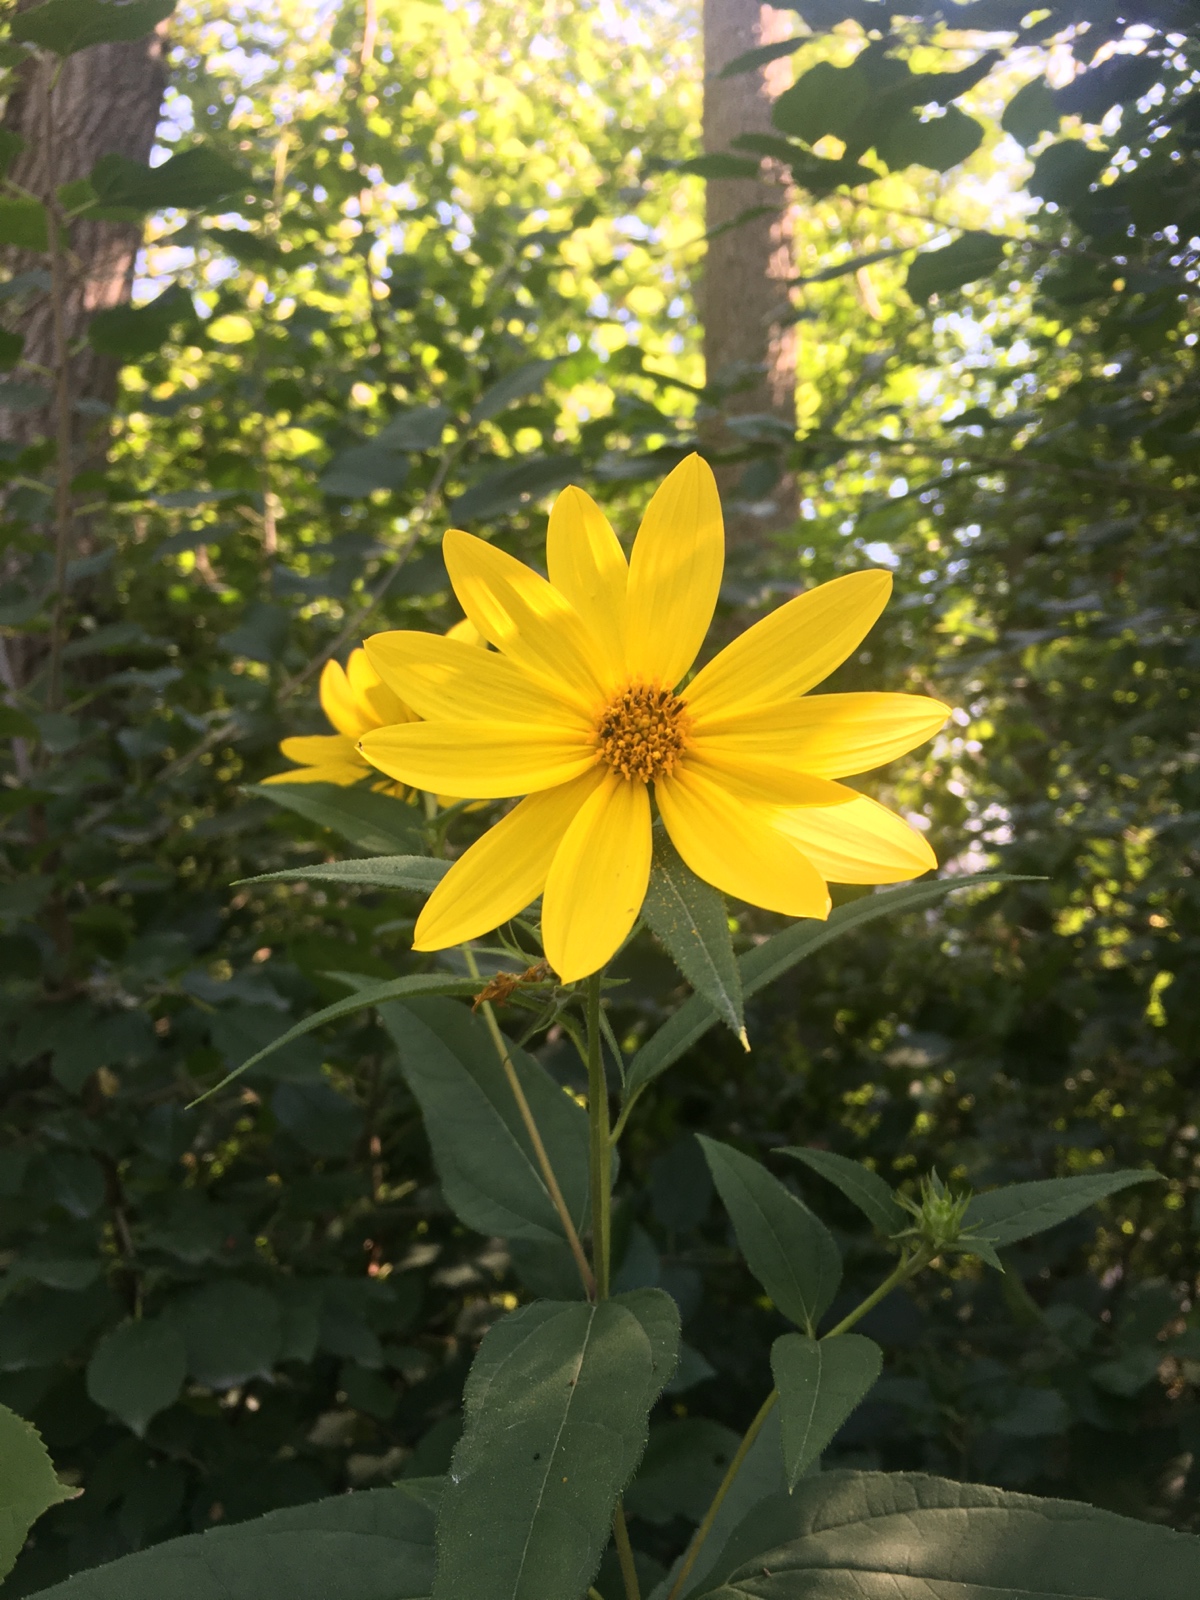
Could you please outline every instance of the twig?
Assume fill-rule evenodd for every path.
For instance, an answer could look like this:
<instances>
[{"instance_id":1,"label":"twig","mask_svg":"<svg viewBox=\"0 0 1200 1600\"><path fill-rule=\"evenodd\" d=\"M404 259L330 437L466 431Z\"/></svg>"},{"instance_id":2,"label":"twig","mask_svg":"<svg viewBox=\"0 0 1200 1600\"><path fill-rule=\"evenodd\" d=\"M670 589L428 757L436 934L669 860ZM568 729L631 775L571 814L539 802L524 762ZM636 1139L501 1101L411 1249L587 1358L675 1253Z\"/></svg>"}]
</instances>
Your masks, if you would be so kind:
<instances>
[{"instance_id":1,"label":"twig","mask_svg":"<svg viewBox=\"0 0 1200 1600\"><path fill-rule=\"evenodd\" d=\"M45 148L48 193L45 202L47 229L47 241L51 272L51 301L56 374L55 397L56 444L54 606L51 634L46 708L58 711L62 695L62 654L64 646L67 571L73 528L71 493L72 464L70 358L66 327L66 277L60 233L60 209L57 198L57 157L53 111L54 93L58 83L59 67L50 72L45 101Z\"/></svg>"}]
</instances>

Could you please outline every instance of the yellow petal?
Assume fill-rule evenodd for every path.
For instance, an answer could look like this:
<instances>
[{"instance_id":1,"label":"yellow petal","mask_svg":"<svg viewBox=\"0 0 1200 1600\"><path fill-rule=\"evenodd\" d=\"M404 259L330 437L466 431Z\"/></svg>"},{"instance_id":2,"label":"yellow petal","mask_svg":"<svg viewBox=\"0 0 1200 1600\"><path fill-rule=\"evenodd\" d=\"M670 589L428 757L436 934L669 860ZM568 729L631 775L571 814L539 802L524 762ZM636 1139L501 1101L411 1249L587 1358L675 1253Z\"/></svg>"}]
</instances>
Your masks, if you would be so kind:
<instances>
[{"instance_id":1,"label":"yellow petal","mask_svg":"<svg viewBox=\"0 0 1200 1600\"><path fill-rule=\"evenodd\" d=\"M624 668L624 620L628 567L624 552L604 513L583 490L570 485L557 497L549 517L547 541L547 567L550 581L569 601L592 632L598 649L604 651L610 676L619 678Z\"/></svg>"},{"instance_id":2,"label":"yellow petal","mask_svg":"<svg viewBox=\"0 0 1200 1600\"><path fill-rule=\"evenodd\" d=\"M643 519L631 554L626 609L626 658L630 677L673 688L691 667L714 613L723 570L724 548L723 522L715 479L709 465L694 453L678 465L655 492Z\"/></svg>"},{"instance_id":3,"label":"yellow petal","mask_svg":"<svg viewBox=\"0 0 1200 1600\"><path fill-rule=\"evenodd\" d=\"M283 740L279 747L282 754L290 760L304 765L353 764L359 768L359 776L363 777L368 769L358 752L355 738L339 735L294 736Z\"/></svg>"},{"instance_id":4,"label":"yellow petal","mask_svg":"<svg viewBox=\"0 0 1200 1600\"><path fill-rule=\"evenodd\" d=\"M826 880L849 884L879 884L905 881L937 869L937 859L925 838L894 813L864 795L847 804L830 809L814 808L781 813L775 825L798 845Z\"/></svg>"},{"instance_id":5,"label":"yellow petal","mask_svg":"<svg viewBox=\"0 0 1200 1600\"><path fill-rule=\"evenodd\" d=\"M891 573L871 569L835 579L794 598L744 632L701 669L687 689L686 698L698 725L742 708L793 699L823 680L854 651L883 611L892 589Z\"/></svg>"},{"instance_id":6,"label":"yellow petal","mask_svg":"<svg viewBox=\"0 0 1200 1600\"><path fill-rule=\"evenodd\" d=\"M576 706L497 652L482 650L463 641L428 633L396 630L372 636L366 643L367 654L382 679L423 718L477 721L493 717L508 722L552 724L583 734L590 726Z\"/></svg>"},{"instance_id":7,"label":"yellow petal","mask_svg":"<svg viewBox=\"0 0 1200 1600\"><path fill-rule=\"evenodd\" d=\"M465 642L486 649L486 642L473 623L468 619L464 618L446 631L445 637Z\"/></svg>"},{"instance_id":8,"label":"yellow petal","mask_svg":"<svg viewBox=\"0 0 1200 1600\"><path fill-rule=\"evenodd\" d=\"M268 784L313 783L327 783L339 786L354 786L372 773L370 768L365 762L351 763L328 762L324 764L299 767L264 778L263 782Z\"/></svg>"},{"instance_id":9,"label":"yellow petal","mask_svg":"<svg viewBox=\"0 0 1200 1600\"><path fill-rule=\"evenodd\" d=\"M410 721L414 719L414 713L394 691L384 683L364 648L359 647L352 652L347 664L346 675L363 716L366 728Z\"/></svg>"},{"instance_id":10,"label":"yellow petal","mask_svg":"<svg viewBox=\"0 0 1200 1600\"><path fill-rule=\"evenodd\" d=\"M579 776L596 763L596 751L582 737L551 726L479 721L417 722L369 731L359 744L363 755L374 766L399 781L427 791L474 799L505 798L551 788Z\"/></svg>"},{"instance_id":11,"label":"yellow petal","mask_svg":"<svg viewBox=\"0 0 1200 1600\"><path fill-rule=\"evenodd\" d=\"M949 714L949 708L937 700L917 695L865 692L803 697L789 704L768 706L704 722L702 739L696 741L711 761L718 752L729 760L757 759L816 776L838 778L869 771L906 753L938 732Z\"/></svg>"},{"instance_id":12,"label":"yellow petal","mask_svg":"<svg viewBox=\"0 0 1200 1600\"><path fill-rule=\"evenodd\" d=\"M648 787L639 781L628 781L610 771L577 812L554 856L544 890L542 924L543 945L548 962L566 983L597 971L615 953L632 928L641 909L649 879L651 856L651 819Z\"/></svg>"},{"instance_id":13,"label":"yellow petal","mask_svg":"<svg viewBox=\"0 0 1200 1600\"><path fill-rule=\"evenodd\" d=\"M683 760L686 767L715 782L732 793L760 804L827 808L847 803L855 799L856 791L827 779L778 763L734 753L715 740L693 739Z\"/></svg>"},{"instance_id":14,"label":"yellow petal","mask_svg":"<svg viewBox=\"0 0 1200 1600\"><path fill-rule=\"evenodd\" d=\"M517 915L542 893L553 856L578 809L603 779L601 771L597 767L572 782L526 797L505 817L479 839L454 864L433 893L417 921L413 947L420 950L441 949L482 936Z\"/></svg>"},{"instance_id":15,"label":"yellow petal","mask_svg":"<svg viewBox=\"0 0 1200 1600\"><path fill-rule=\"evenodd\" d=\"M326 716L339 733L355 740L373 724L364 714L345 671L337 661L330 659L324 666L319 683L319 699Z\"/></svg>"},{"instance_id":16,"label":"yellow petal","mask_svg":"<svg viewBox=\"0 0 1200 1600\"><path fill-rule=\"evenodd\" d=\"M512 557L463 531L450 529L443 538L443 551L448 572L460 604L480 633L519 666L550 686L588 713L595 711L607 698L608 681L602 682L590 631L563 595L539 574Z\"/></svg>"},{"instance_id":17,"label":"yellow petal","mask_svg":"<svg viewBox=\"0 0 1200 1600\"><path fill-rule=\"evenodd\" d=\"M683 769L656 784L656 796L662 818L676 849L693 872L722 891L751 904L789 916L825 919L831 905L825 881L801 851L773 825L773 810L738 799L722 787L694 772Z\"/></svg>"}]
</instances>

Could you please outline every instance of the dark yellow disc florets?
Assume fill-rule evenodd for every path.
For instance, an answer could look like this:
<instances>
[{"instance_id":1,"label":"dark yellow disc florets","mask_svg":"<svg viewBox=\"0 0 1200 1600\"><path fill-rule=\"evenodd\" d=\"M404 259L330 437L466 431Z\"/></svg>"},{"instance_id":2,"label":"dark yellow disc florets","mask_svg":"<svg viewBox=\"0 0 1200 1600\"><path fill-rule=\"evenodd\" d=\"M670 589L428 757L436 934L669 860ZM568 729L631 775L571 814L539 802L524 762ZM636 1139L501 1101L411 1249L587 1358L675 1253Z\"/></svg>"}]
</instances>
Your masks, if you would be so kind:
<instances>
[{"instance_id":1,"label":"dark yellow disc florets","mask_svg":"<svg viewBox=\"0 0 1200 1600\"><path fill-rule=\"evenodd\" d=\"M624 689L604 710L597 721L597 745L600 759L627 780L639 779L647 783L671 775L685 750L690 722L683 702L671 691L654 685L634 684Z\"/></svg>"}]
</instances>

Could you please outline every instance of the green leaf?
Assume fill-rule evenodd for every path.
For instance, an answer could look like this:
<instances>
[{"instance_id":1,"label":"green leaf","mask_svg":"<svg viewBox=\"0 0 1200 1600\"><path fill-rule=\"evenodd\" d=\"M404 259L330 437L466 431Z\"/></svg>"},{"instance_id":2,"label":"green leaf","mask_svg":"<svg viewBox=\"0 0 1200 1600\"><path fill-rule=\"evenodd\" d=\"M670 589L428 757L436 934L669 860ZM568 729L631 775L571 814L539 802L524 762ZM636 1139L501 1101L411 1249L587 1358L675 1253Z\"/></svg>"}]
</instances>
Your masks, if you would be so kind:
<instances>
[{"instance_id":1,"label":"green leaf","mask_svg":"<svg viewBox=\"0 0 1200 1600\"><path fill-rule=\"evenodd\" d=\"M830 1181L887 1237L905 1227L908 1217L889 1185L876 1173L863 1165L833 1152L805 1147L784 1147L778 1153L793 1156Z\"/></svg>"},{"instance_id":2,"label":"green leaf","mask_svg":"<svg viewBox=\"0 0 1200 1600\"><path fill-rule=\"evenodd\" d=\"M837 1290L841 1276L841 1261L831 1234L811 1211L760 1163L725 1144L697 1134L719 1192L732 1221L745 1260L779 1310L791 1320L812 1334Z\"/></svg>"},{"instance_id":3,"label":"green leaf","mask_svg":"<svg viewBox=\"0 0 1200 1600\"><path fill-rule=\"evenodd\" d=\"M1055 95L1045 80L1039 77L1024 85L1009 102L1001 118L1001 128L1025 147L1032 145L1044 131L1057 131L1062 112L1057 107Z\"/></svg>"},{"instance_id":4,"label":"green leaf","mask_svg":"<svg viewBox=\"0 0 1200 1600\"><path fill-rule=\"evenodd\" d=\"M237 881L238 885L279 881L311 881L339 883L344 885L431 892L450 868L449 862L429 857L409 855L392 855L371 857L326 863L317 867L287 869Z\"/></svg>"},{"instance_id":5,"label":"green leaf","mask_svg":"<svg viewBox=\"0 0 1200 1600\"><path fill-rule=\"evenodd\" d=\"M166 1319L156 1318L125 1322L105 1335L93 1353L87 1367L87 1391L93 1402L114 1414L140 1437L151 1419L178 1399L188 1369L185 1344L176 1326Z\"/></svg>"},{"instance_id":6,"label":"green leaf","mask_svg":"<svg viewBox=\"0 0 1200 1600\"><path fill-rule=\"evenodd\" d=\"M227 1390L255 1377L269 1378L282 1346L282 1316L278 1301L264 1289L235 1280L210 1282L185 1298L172 1313L185 1345L188 1370L196 1381L215 1390Z\"/></svg>"},{"instance_id":7,"label":"green leaf","mask_svg":"<svg viewBox=\"0 0 1200 1600\"><path fill-rule=\"evenodd\" d=\"M665 1524L682 1515L696 1524L701 1520L741 1441L735 1431L707 1418L685 1417L652 1427L646 1452L635 1479L623 1498L627 1512L652 1523Z\"/></svg>"},{"instance_id":8,"label":"green leaf","mask_svg":"<svg viewBox=\"0 0 1200 1600\"><path fill-rule=\"evenodd\" d=\"M0 370L7 371L15 367L21 357L24 347L24 339L21 334L0 329Z\"/></svg>"},{"instance_id":9,"label":"green leaf","mask_svg":"<svg viewBox=\"0 0 1200 1600\"><path fill-rule=\"evenodd\" d=\"M714 1570L720 1582L701 1591L716 1600L801 1600L914 1600L935 1593L942 1600L1188 1600L1200 1592L1200 1539L1083 1505L913 1474L830 1472L801 1480L789 1502L778 1501L755 1514L759 1536L752 1555L746 1549L754 1525L738 1530L740 1549L726 1548L741 1559L730 1571L725 1552Z\"/></svg>"},{"instance_id":10,"label":"green leaf","mask_svg":"<svg viewBox=\"0 0 1200 1600\"><path fill-rule=\"evenodd\" d=\"M253 188L253 179L208 146L196 145L171 157L159 166L152 168L114 153L106 154L98 161L91 174L91 182L103 207L145 212L169 208L204 209L229 196L244 193Z\"/></svg>"},{"instance_id":11,"label":"green leaf","mask_svg":"<svg viewBox=\"0 0 1200 1600\"><path fill-rule=\"evenodd\" d=\"M1093 149L1080 140L1065 139L1051 145L1038 156L1027 187L1033 195L1061 206L1069 206L1086 197L1091 187L1110 160L1109 151Z\"/></svg>"},{"instance_id":12,"label":"green leaf","mask_svg":"<svg viewBox=\"0 0 1200 1600\"><path fill-rule=\"evenodd\" d=\"M596 1304L540 1302L511 1314L488 1331L463 1396L467 1427L454 1455L438 1526L438 1560L432 1600L576 1600L592 1580L609 1537L613 1504L638 1463L645 1445L648 1413L658 1392L650 1343L638 1318L617 1301Z\"/></svg>"},{"instance_id":13,"label":"green leaf","mask_svg":"<svg viewBox=\"0 0 1200 1600\"><path fill-rule=\"evenodd\" d=\"M448 406L438 404L401 411L375 437L375 442L391 449L418 452L435 449L440 445L447 426L454 418Z\"/></svg>"},{"instance_id":14,"label":"green leaf","mask_svg":"<svg viewBox=\"0 0 1200 1600\"><path fill-rule=\"evenodd\" d=\"M420 1105L445 1199L462 1221L485 1235L545 1242L562 1240L563 1231L509 1083L485 1024L465 1007L448 1000L432 999L380 1006L380 1018L395 1043L405 1080ZM512 1044L511 1057L576 1229L585 1225L588 1203L588 1137L586 1112L563 1091L533 1058Z\"/></svg>"},{"instance_id":15,"label":"green leaf","mask_svg":"<svg viewBox=\"0 0 1200 1600\"><path fill-rule=\"evenodd\" d=\"M855 119L867 106L871 91L867 76L857 64L839 68L828 62L818 62L773 102L770 121L781 132L801 138L811 145L828 133L844 139L852 132Z\"/></svg>"},{"instance_id":16,"label":"green leaf","mask_svg":"<svg viewBox=\"0 0 1200 1600\"><path fill-rule=\"evenodd\" d=\"M733 949L724 899L719 892L695 876L679 856L664 829L656 827L650 879L641 914L694 989L703 996L749 1050L745 1029L742 986Z\"/></svg>"},{"instance_id":17,"label":"green leaf","mask_svg":"<svg viewBox=\"0 0 1200 1600\"><path fill-rule=\"evenodd\" d=\"M26 148L26 141L13 130L0 128L0 178L5 176L13 162Z\"/></svg>"},{"instance_id":18,"label":"green leaf","mask_svg":"<svg viewBox=\"0 0 1200 1600\"><path fill-rule=\"evenodd\" d=\"M783 1450L789 1490L815 1462L876 1381L882 1369L882 1351L871 1339L851 1333L818 1342L799 1334L785 1334L775 1341L771 1353L772 1370L780 1398Z\"/></svg>"},{"instance_id":19,"label":"green leaf","mask_svg":"<svg viewBox=\"0 0 1200 1600\"><path fill-rule=\"evenodd\" d=\"M893 172L914 164L939 172L944 172L969 158L983 141L984 131L981 123L951 105L942 115L923 121L912 113L891 121L876 139L875 146L878 155Z\"/></svg>"},{"instance_id":20,"label":"green leaf","mask_svg":"<svg viewBox=\"0 0 1200 1600\"><path fill-rule=\"evenodd\" d=\"M468 421L472 425L493 418L514 402L540 391L559 362L557 358L529 361L501 377L485 390L470 412Z\"/></svg>"},{"instance_id":21,"label":"green leaf","mask_svg":"<svg viewBox=\"0 0 1200 1600\"><path fill-rule=\"evenodd\" d=\"M173 286L142 307L120 306L96 313L88 326L88 338L94 349L129 361L145 356L159 349L179 322L186 321L194 323L197 319L190 295L178 286Z\"/></svg>"},{"instance_id":22,"label":"green leaf","mask_svg":"<svg viewBox=\"0 0 1200 1600\"><path fill-rule=\"evenodd\" d=\"M908 268L905 287L915 302L923 303L936 293L945 293L989 275L999 267L1004 258L1005 241L984 231L969 231L962 234L948 246L919 254Z\"/></svg>"},{"instance_id":23,"label":"green leaf","mask_svg":"<svg viewBox=\"0 0 1200 1600\"><path fill-rule=\"evenodd\" d=\"M875 892L834 910L826 921L800 920L738 959L744 994L752 996L801 961L840 936L886 915L924 908L956 890L1001 883L1033 881L994 873L967 877L931 881ZM694 995L647 1041L630 1062L626 1083L626 1097L649 1083L675 1062L718 1020L718 1014L704 996Z\"/></svg>"},{"instance_id":24,"label":"green leaf","mask_svg":"<svg viewBox=\"0 0 1200 1600\"><path fill-rule=\"evenodd\" d=\"M9 1573L24 1545L30 1526L52 1505L73 1497L76 1491L58 1482L51 1458L33 1426L4 1406L0 1404L0 1580Z\"/></svg>"},{"instance_id":25,"label":"green leaf","mask_svg":"<svg viewBox=\"0 0 1200 1600\"><path fill-rule=\"evenodd\" d=\"M380 442L373 441L349 448L336 457L319 480L317 486L322 493L341 498L362 498L378 490L392 491L401 488L409 476L410 464L406 456Z\"/></svg>"},{"instance_id":26,"label":"green leaf","mask_svg":"<svg viewBox=\"0 0 1200 1600\"><path fill-rule=\"evenodd\" d=\"M643 1288L613 1296L613 1302L623 1306L637 1317L650 1342L655 1382L660 1392L674 1377L680 1354L681 1322L679 1308L673 1297L662 1289Z\"/></svg>"},{"instance_id":27,"label":"green leaf","mask_svg":"<svg viewBox=\"0 0 1200 1600\"><path fill-rule=\"evenodd\" d=\"M709 1571L720 1570L726 1552L748 1519L754 1519L756 1507L778 1501L790 1505L784 1472L780 1409L777 1404L768 1414L718 1510L708 1537L692 1570L687 1594L695 1596L709 1585ZM672 1581L681 1562L681 1556L671 1573Z\"/></svg>"},{"instance_id":28,"label":"green leaf","mask_svg":"<svg viewBox=\"0 0 1200 1600\"><path fill-rule=\"evenodd\" d=\"M712 152L687 159L679 163L678 171L711 180L755 178L760 170L760 161L724 152Z\"/></svg>"},{"instance_id":29,"label":"green leaf","mask_svg":"<svg viewBox=\"0 0 1200 1600\"><path fill-rule=\"evenodd\" d=\"M135 40L149 33L174 11L175 0L128 0L120 5L109 0L48 0L43 4L13 16L10 25L11 38L36 45L64 58L98 43Z\"/></svg>"},{"instance_id":30,"label":"green leaf","mask_svg":"<svg viewBox=\"0 0 1200 1600\"><path fill-rule=\"evenodd\" d=\"M454 501L450 511L458 525L493 519L519 509L575 480L582 470L579 458L574 456L552 457L529 457L485 475L475 482Z\"/></svg>"},{"instance_id":31,"label":"green leaf","mask_svg":"<svg viewBox=\"0 0 1200 1600\"><path fill-rule=\"evenodd\" d=\"M422 839L421 825L417 811L396 797L378 793L365 786L343 787L331 783L290 783L251 784L244 787L246 793L265 799L341 836L357 847L373 854L411 854L420 847Z\"/></svg>"},{"instance_id":32,"label":"green leaf","mask_svg":"<svg viewBox=\"0 0 1200 1600\"><path fill-rule=\"evenodd\" d=\"M470 995L476 990L477 981L470 978L457 978L435 973L410 975L365 988L349 998L334 1003L313 1014L280 1035L243 1062L193 1103L197 1104L211 1096L285 1046L329 1022L387 1001L422 995Z\"/></svg>"},{"instance_id":33,"label":"green leaf","mask_svg":"<svg viewBox=\"0 0 1200 1600\"><path fill-rule=\"evenodd\" d=\"M103 1566L93 1567L41 1593L40 1600L238 1600L426 1600L433 1583L435 1511L421 1493L421 1479L409 1485L343 1495L277 1511L246 1522L165 1542Z\"/></svg>"},{"instance_id":34,"label":"green leaf","mask_svg":"<svg viewBox=\"0 0 1200 1600\"><path fill-rule=\"evenodd\" d=\"M45 206L37 199L0 197L0 245L8 245L27 250L45 252L49 247L47 212Z\"/></svg>"},{"instance_id":35,"label":"green leaf","mask_svg":"<svg viewBox=\"0 0 1200 1600\"><path fill-rule=\"evenodd\" d=\"M1078 1214L1100 1200L1134 1185L1163 1180L1158 1172L1151 1170L1100 1173L1017 1184L976 1195L970 1200L964 1219L964 1227L973 1230L995 1246L1008 1245L1046 1230Z\"/></svg>"},{"instance_id":36,"label":"green leaf","mask_svg":"<svg viewBox=\"0 0 1200 1600\"><path fill-rule=\"evenodd\" d=\"M740 54L728 62L717 74L717 78L724 79L755 70L787 55L794 53L810 40L810 36L803 35L760 46Z\"/></svg>"},{"instance_id":37,"label":"green leaf","mask_svg":"<svg viewBox=\"0 0 1200 1600\"><path fill-rule=\"evenodd\" d=\"M26 714L12 707L0 704L0 738L9 738L18 737L36 740L39 736L39 730L36 723Z\"/></svg>"}]
</instances>

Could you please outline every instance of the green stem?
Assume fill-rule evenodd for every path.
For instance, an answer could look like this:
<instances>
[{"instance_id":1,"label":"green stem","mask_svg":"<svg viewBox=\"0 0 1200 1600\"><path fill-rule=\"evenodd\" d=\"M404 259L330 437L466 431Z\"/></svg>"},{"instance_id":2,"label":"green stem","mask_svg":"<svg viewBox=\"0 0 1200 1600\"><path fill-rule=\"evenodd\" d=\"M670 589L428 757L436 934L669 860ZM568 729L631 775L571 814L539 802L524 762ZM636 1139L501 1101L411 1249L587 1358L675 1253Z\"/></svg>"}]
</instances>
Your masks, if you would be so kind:
<instances>
[{"instance_id":1,"label":"green stem","mask_svg":"<svg viewBox=\"0 0 1200 1600\"><path fill-rule=\"evenodd\" d=\"M616 1123L612 1130L611 1141L614 1145L619 1141L631 1114L646 1086L642 1085L635 1089L629 1097L620 1112Z\"/></svg>"},{"instance_id":2,"label":"green stem","mask_svg":"<svg viewBox=\"0 0 1200 1600\"><path fill-rule=\"evenodd\" d=\"M613 1531L620 1569L627 1600L641 1600L641 1592L632 1549L629 1538L622 1501L618 1498L613 1517Z\"/></svg>"},{"instance_id":3,"label":"green stem","mask_svg":"<svg viewBox=\"0 0 1200 1600\"><path fill-rule=\"evenodd\" d=\"M590 1137L590 1168L592 1207L592 1262L596 1285L596 1299L608 1298L610 1273L612 1153L607 1085L603 1065L600 1020L601 977L598 972L586 980L588 1106Z\"/></svg>"},{"instance_id":4,"label":"green stem","mask_svg":"<svg viewBox=\"0 0 1200 1600\"><path fill-rule=\"evenodd\" d=\"M677 1600L703 1545L710 1533L718 1511L743 1464L750 1448L779 1397L778 1389L773 1389L751 1423L690 1545L682 1567L666 1599ZM910 1256L905 1254L884 1281L838 1324L823 1336L821 1342L845 1334L889 1294L928 1265L933 1256L922 1246Z\"/></svg>"},{"instance_id":5,"label":"green stem","mask_svg":"<svg viewBox=\"0 0 1200 1600\"><path fill-rule=\"evenodd\" d=\"M485 1001L481 1007L485 1021L535 1154L542 1176L563 1228L588 1298L597 1299L597 1284L550 1161L531 1109L512 1061L508 1043L500 1028L491 1004ZM481 977L472 949L465 944L463 950L470 975L477 980Z\"/></svg>"},{"instance_id":6,"label":"green stem","mask_svg":"<svg viewBox=\"0 0 1200 1600\"><path fill-rule=\"evenodd\" d=\"M932 1257L921 1248L911 1256L903 1256L893 1271L882 1283L839 1323L824 1335L822 1341L836 1337L848 1331L895 1289L922 1270L928 1265Z\"/></svg>"},{"instance_id":7,"label":"green stem","mask_svg":"<svg viewBox=\"0 0 1200 1600\"><path fill-rule=\"evenodd\" d=\"M667 1600L677 1600L711 1531L719 1511L754 1442L779 1398L778 1389L773 1389L749 1426L688 1549L676 1579L669 1592Z\"/></svg>"}]
</instances>

